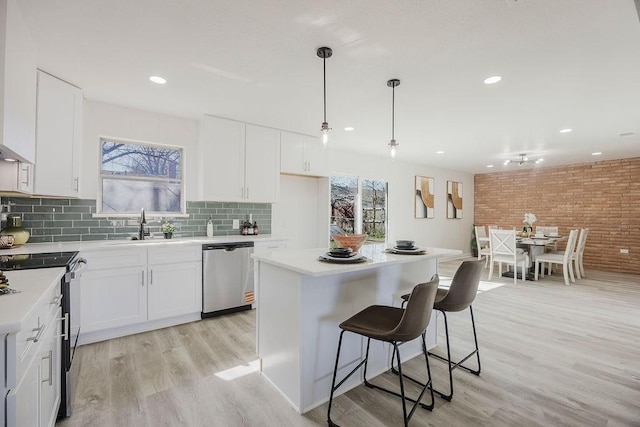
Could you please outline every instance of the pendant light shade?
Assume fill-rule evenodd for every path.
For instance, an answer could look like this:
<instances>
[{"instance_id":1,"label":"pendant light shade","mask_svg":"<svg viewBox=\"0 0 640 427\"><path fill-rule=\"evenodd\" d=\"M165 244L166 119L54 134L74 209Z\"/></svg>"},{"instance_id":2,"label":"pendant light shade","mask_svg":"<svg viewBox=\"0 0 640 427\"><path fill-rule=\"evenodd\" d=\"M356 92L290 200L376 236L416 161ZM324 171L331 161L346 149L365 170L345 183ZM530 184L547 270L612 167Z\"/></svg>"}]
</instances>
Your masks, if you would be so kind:
<instances>
[{"instance_id":1,"label":"pendant light shade","mask_svg":"<svg viewBox=\"0 0 640 427\"><path fill-rule=\"evenodd\" d=\"M393 160L395 159L397 152L398 145L399 145L395 139L395 87L399 86L401 80L395 79L391 79L387 81L387 86L392 88L392 135L391 139L389 143L390 154Z\"/></svg>"},{"instance_id":2,"label":"pendant light shade","mask_svg":"<svg viewBox=\"0 0 640 427\"><path fill-rule=\"evenodd\" d=\"M332 56L332 49L328 47L321 47L317 49L317 56L323 59L323 104L324 110L323 121L321 126L322 140L323 146L327 147L326 146L328 141L328 134L331 129L328 124L326 117L326 59Z\"/></svg>"}]
</instances>

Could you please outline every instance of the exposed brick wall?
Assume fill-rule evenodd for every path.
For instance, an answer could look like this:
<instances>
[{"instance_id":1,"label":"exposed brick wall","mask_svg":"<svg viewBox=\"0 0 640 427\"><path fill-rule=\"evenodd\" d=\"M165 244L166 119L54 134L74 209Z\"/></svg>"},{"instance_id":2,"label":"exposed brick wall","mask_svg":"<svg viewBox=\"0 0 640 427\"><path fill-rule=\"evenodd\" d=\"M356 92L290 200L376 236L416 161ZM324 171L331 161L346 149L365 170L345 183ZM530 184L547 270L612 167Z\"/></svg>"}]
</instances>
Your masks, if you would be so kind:
<instances>
[{"instance_id":1,"label":"exposed brick wall","mask_svg":"<svg viewBox=\"0 0 640 427\"><path fill-rule=\"evenodd\" d=\"M533 212L537 217L536 225L558 226L561 234L566 236L571 228L590 228L584 255L585 268L590 268L607 271L640 274L640 157L636 158L554 167L529 169L496 173L475 175L474 223L482 225L495 224L504 227L516 227L521 231L524 212ZM621 254L619 249L628 249L630 254Z\"/></svg>"}]
</instances>

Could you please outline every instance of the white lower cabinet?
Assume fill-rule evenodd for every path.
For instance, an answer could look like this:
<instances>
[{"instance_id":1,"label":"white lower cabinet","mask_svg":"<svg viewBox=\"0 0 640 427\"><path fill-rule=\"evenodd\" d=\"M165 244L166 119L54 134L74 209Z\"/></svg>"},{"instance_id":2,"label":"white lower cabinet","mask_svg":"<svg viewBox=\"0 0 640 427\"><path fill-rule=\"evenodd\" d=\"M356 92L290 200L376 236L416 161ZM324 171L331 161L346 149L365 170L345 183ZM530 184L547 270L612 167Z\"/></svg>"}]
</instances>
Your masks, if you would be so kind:
<instances>
[{"instance_id":1,"label":"white lower cabinet","mask_svg":"<svg viewBox=\"0 0 640 427\"><path fill-rule=\"evenodd\" d=\"M22 333L6 336L7 372L16 372L15 381L13 374L7 380L8 392L6 396L6 426L11 427L29 426L40 427L50 427L55 424L60 403L61 359L61 324L60 291L58 285L46 299L47 303L26 322L29 326Z\"/></svg>"},{"instance_id":2,"label":"white lower cabinet","mask_svg":"<svg viewBox=\"0 0 640 427\"><path fill-rule=\"evenodd\" d=\"M81 277L81 344L93 342L185 322L185 317L179 316L191 316L187 321L197 320L195 316L201 313L202 283L201 256L201 245L172 245L141 248L94 250L81 254L88 262L88 269ZM152 323L160 320L167 320L161 324Z\"/></svg>"},{"instance_id":3,"label":"white lower cabinet","mask_svg":"<svg viewBox=\"0 0 640 427\"><path fill-rule=\"evenodd\" d=\"M145 267L116 268L101 270L88 270L81 277L81 333L91 332L128 325L145 321L147 317L147 292L145 284Z\"/></svg>"},{"instance_id":4,"label":"white lower cabinet","mask_svg":"<svg viewBox=\"0 0 640 427\"><path fill-rule=\"evenodd\" d=\"M148 309L148 316L149 320L159 319L202 311L201 299L202 295L202 265L200 261L183 263L149 266Z\"/></svg>"}]
</instances>

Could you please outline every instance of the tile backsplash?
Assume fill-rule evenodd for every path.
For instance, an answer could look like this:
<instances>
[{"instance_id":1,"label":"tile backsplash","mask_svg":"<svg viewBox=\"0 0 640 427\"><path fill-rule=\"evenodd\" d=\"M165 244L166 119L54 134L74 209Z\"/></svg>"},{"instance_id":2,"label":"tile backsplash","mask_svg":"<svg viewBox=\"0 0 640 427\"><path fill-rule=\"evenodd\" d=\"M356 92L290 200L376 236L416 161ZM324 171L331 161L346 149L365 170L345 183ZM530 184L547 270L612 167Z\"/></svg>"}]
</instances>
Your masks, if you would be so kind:
<instances>
[{"instance_id":1,"label":"tile backsplash","mask_svg":"<svg viewBox=\"0 0 640 427\"><path fill-rule=\"evenodd\" d=\"M10 206L11 213L22 214L23 225L31 234L29 243L123 239L138 234L138 215L127 218L95 218L96 199L62 199L40 198L1 197L1 204ZM187 207L188 218L173 218L168 216L161 219L147 217L147 230L153 233L161 233L161 223L168 221L176 226L175 237L190 237L205 236L207 219L211 216L214 224L214 236L240 234L240 230L232 230L233 219L245 220L250 214L259 226L260 234L271 234L271 203L241 203L198 201L188 202ZM6 227L4 220L0 226ZM135 221L135 225L130 225L131 221Z\"/></svg>"}]
</instances>

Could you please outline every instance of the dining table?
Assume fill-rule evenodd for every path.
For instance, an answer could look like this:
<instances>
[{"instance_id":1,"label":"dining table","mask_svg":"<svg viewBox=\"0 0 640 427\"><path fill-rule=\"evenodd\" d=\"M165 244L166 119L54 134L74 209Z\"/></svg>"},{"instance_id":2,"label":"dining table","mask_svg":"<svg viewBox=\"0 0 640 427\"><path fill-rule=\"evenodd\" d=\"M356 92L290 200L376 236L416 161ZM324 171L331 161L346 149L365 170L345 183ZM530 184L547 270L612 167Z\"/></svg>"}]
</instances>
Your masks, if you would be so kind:
<instances>
[{"instance_id":1,"label":"dining table","mask_svg":"<svg viewBox=\"0 0 640 427\"><path fill-rule=\"evenodd\" d=\"M516 236L516 246L522 249L529 254L529 267L525 277L528 280L535 280L535 260L537 256L543 254L546 247L555 246L559 241L566 240L566 236L556 235L545 235L539 236L534 235L526 237ZM509 271L502 275L508 277L513 277L513 271Z\"/></svg>"}]
</instances>

